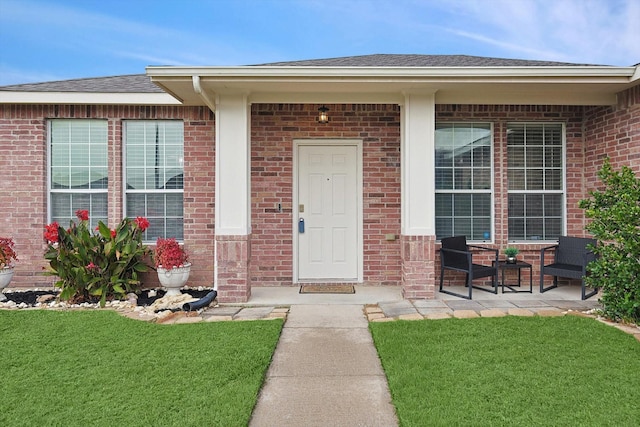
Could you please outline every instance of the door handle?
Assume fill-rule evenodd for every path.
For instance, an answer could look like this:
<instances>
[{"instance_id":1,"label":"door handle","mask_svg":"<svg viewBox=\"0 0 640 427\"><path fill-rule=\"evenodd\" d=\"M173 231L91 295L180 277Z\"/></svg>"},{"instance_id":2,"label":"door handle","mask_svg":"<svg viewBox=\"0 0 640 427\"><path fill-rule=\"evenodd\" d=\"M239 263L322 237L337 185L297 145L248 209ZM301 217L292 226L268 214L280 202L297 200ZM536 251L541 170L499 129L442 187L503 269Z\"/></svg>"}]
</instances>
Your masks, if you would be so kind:
<instances>
[{"instance_id":1,"label":"door handle","mask_svg":"<svg viewBox=\"0 0 640 427\"><path fill-rule=\"evenodd\" d=\"M298 224L298 230L301 234L305 232L305 222L303 218L300 218Z\"/></svg>"}]
</instances>

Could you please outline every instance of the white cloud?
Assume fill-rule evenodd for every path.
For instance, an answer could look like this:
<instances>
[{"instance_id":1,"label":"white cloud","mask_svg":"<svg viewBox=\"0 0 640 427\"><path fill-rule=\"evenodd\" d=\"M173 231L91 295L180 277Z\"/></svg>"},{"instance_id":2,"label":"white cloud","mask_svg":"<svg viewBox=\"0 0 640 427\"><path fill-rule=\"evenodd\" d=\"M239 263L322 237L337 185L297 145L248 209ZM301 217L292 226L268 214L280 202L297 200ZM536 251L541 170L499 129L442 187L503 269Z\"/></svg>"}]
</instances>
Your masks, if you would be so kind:
<instances>
[{"instance_id":1,"label":"white cloud","mask_svg":"<svg viewBox=\"0 0 640 427\"><path fill-rule=\"evenodd\" d=\"M101 13L92 12L80 9L84 5L80 2L76 8L50 3L16 2L9 0L0 0L7 3L2 6L4 16L0 22L9 21L14 25L26 25L37 30L28 37L37 37L42 44L71 52L92 52L95 56L106 55L143 61L147 64L173 65L190 63L197 65L210 63L211 56L207 52L216 52L216 55L235 52L230 44L189 31L179 31L163 25L147 23L137 18L124 19ZM229 56L237 57L237 53Z\"/></svg>"},{"instance_id":2,"label":"white cloud","mask_svg":"<svg viewBox=\"0 0 640 427\"><path fill-rule=\"evenodd\" d=\"M640 62L640 0L354 0L333 2L330 7L322 0L264 0L242 3L226 0L194 0L189 4L169 2L161 6L150 0L110 0L103 4L96 1L69 1L0 0L0 38L12 47L2 53L3 63L16 69L27 70L29 61L34 69L48 69L51 73L68 74L62 78L135 72L143 72L146 65L239 65L291 60L377 53L458 54L618 65L629 65ZM44 80L31 77L45 74L34 71L11 74L13 81ZM8 73L0 78L9 82Z\"/></svg>"},{"instance_id":3,"label":"white cloud","mask_svg":"<svg viewBox=\"0 0 640 427\"><path fill-rule=\"evenodd\" d=\"M635 0L558 0L551 1L539 0L468 0L466 1L454 1L453 6L457 12L464 16L463 22L469 29L452 26L448 30L459 35L499 46L515 54L524 54L530 59L561 60L584 63L596 63L616 65L629 65L640 61L640 3ZM540 54L542 57L531 57L531 54Z\"/></svg>"}]
</instances>

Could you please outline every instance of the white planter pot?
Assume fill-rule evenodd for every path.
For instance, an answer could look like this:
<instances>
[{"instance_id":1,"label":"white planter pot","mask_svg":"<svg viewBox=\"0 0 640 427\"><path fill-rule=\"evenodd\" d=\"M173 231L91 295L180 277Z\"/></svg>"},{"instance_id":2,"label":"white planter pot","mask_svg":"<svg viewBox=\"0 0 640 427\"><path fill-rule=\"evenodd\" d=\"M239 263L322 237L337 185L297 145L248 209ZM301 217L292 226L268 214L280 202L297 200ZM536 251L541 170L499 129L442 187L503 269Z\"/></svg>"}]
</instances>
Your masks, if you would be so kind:
<instances>
[{"instance_id":1,"label":"white planter pot","mask_svg":"<svg viewBox=\"0 0 640 427\"><path fill-rule=\"evenodd\" d=\"M2 293L2 292L8 285L11 281L14 274L14 269L11 267L5 267L1 269L0 270L0 301L2 301L6 300L6 298Z\"/></svg>"},{"instance_id":2,"label":"white planter pot","mask_svg":"<svg viewBox=\"0 0 640 427\"><path fill-rule=\"evenodd\" d=\"M188 279L190 272L191 264L189 263L183 267L179 267L170 269L166 269L159 267L157 268L157 272L160 283L166 290L167 292L165 296L180 295L180 288L184 286Z\"/></svg>"}]
</instances>

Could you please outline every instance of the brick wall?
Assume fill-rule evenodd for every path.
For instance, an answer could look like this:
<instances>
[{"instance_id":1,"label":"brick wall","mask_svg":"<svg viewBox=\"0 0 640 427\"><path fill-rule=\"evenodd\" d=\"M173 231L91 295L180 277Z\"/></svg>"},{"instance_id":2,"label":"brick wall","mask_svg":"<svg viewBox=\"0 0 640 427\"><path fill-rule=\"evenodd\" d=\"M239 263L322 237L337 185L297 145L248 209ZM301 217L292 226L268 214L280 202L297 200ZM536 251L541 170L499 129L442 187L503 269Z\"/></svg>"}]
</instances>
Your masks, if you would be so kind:
<instances>
[{"instance_id":1,"label":"brick wall","mask_svg":"<svg viewBox=\"0 0 640 427\"><path fill-rule=\"evenodd\" d=\"M363 165L364 279L366 283L396 285L400 284L401 272L400 241L385 241L385 234L400 235L400 124L399 107L391 105L328 105L330 122L326 124L317 124L318 106L285 104L258 104L252 106L252 240L251 281L254 286L291 285L293 278L292 192L293 184L293 140L318 138L353 139L363 139ZM277 210L277 203L282 203L282 213Z\"/></svg>"},{"instance_id":2,"label":"brick wall","mask_svg":"<svg viewBox=\"0 0 640 427\"><path fill-rule=\"evenodd\" d=\"M436 122L473 121L493 123L494 189L495 217L495 227L494 244L484 245L501 250L508 245L507 142L506 128L508 122L547 122L566 123L566 159L567 233L576 236L584 236L584 216L577 206L579 200L585 197L586 191L583 178L585 145L583 135L582 120L583 108L570 106L490 105L436 105ZM515 244L520 250L519 258L532 264L534 269L534 284L539 276L539 249L547 244L532 244ZM457 277L454 272L447 272L447 279L445 283L451 282L459 284L464 282L464 277ZM436 279L439 280L440 270L439 251L436 256ZM488 263L491 259L478 257L478 261Z\"/></svg>"},{"instance_id":3,"label":"brick wall","mask_svg":"<svg viewBox=\"0 0 640 427\"><path fill-rule=\"evenodd\" d=\"M400 108L393 105L328 105L331 122L323 125L316 122L318 106L293 104L254 104L252 108L251 126L252 222L250 280L253 285L290 285L292 281L292 233L293 139L334 138L362 139L363 143L364 278L366 283L398 285L402 278L401 240L386 241L385 234L400 235ZM185 123L185 244L194 263L190 285L210 286L213 278L215 137L213 114L205 107L73 106L0 105L0 167L3 177L0 199L0 235L14 237L20 259L12 286L44 286L54 279L40 275L44 262L42 257L45 247L42 234L46 221L46 119L51 118L100 118L108 120L109 154L109 221L111 226L122 219L122 159L121 148L123 119L183 119ZM640 171L640 86L620 94L618 105L609 107L447 105L436 105L436 121L482 121L494 123L495 248L507 246L506 123L511 121L562 122L566 124L567 210L568 234L584 235L584 216L576 204L596 182L596 172L605 154L611 157L616 167L626 164ZM540 244L519 245L525 259L534 265L536 278ZM437 270L440 262L436 254L435 265ZM277 203L282 203L282 212L277 210Z\"/></svg>"},{"instance_id":4,"label":"brick wall","mask_svg":"<svg viewBox=\"0 0 640 427\"><path fill-rule=\"evenodd\" d=\"M214 218L214 127L213 114L205 107L110 106L62 105L10 105L2 104L0 108L0 167L3 176L1 192L0 215L0 235L13 237L20 260L11 286L31 287L48 285L54 282L54 278L41 275L42 270L45 265L43 254L46 246L42 236L47 219L47 119L64 118L87 118L104 119L108 120L109 180L109 225L113 226L122 220L122 120L127 119L184 119L185 139L185 187L184 198L185 220L185 245L194 264L189 284L211 286L213 279ZM145 276L145 283L153 287L157 280L152 273Z\"/></svg>"},{"instance_id":5,"label":"brick wall","mask_svg":"<svg viewBox=\"0 0 640 427\"><path fill-rule=\"evenodd\" d=\"M617 170L624 165L630 167L640 176L640 84L618 95L618 102L616 106L587 108L585 112L585 123L584 132L587 149L585 153L585 181L589 191L599 186L599 179L596 174L600 168L605 157L609 157L613 168Z\"/></svg>"}]
</instances>

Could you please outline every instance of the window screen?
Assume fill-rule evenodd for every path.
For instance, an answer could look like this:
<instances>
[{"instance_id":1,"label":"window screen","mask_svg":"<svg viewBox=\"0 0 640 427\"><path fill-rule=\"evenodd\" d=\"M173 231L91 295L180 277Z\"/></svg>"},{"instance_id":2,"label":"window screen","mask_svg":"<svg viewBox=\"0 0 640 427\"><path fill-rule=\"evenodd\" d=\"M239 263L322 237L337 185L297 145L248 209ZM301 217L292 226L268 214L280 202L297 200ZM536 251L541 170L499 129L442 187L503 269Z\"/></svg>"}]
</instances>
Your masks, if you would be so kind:
<instances>
[{"instance_id":1,"label":"window screen","mask_svg":"<svg viewBox=\"0 0 640 427\"><path fill-rule=\"evenodd\" d=\"M70 220L76 220L75 212L80 209L89 210L90 224L94 228L100 220L107 222L108 159L107 152L108 139L107 122L103 120L77 120L57 119L49 121L49 149L50 153L49 178L49 196L50 222L56 221L63 226L67 226Z\"/></svg>"},{"instance_id":2,"label":"window screen","mask_svg":"<svg viewBox=\"0 0 640 427\"><path fill-rule=\"evenodd\" d=\"M456 235L465 235L468 240L485 241L491 239L492 216L492 138L491 124L486 123L440 123L436 125L435 140L435 173L436 193L435 197L436 225L436 235L438 239Z\"/></svg>"},{"instance_id":3,"label":"window screen","mask_svg":"<svg viewBox=\"0 0 640 427\"><path fill-rule=\"evenodd\" d=\"M508 190L509 240L555 240L562 234L564 219L564 171L563 167L564 149L564 129L562 124L534 124L512 123L507 125Z\"/></svg>"},{"instance_id":4,"label":"window screen","mask_svg":"<svg viewBox=\"0 0 640 427\"><path fill-rule=\"evenodd\" d=\"M125 153L126 217L145 216L151 224L145 233L145 240L154 241L159 237L183 239L184 216L183 211L183 174L184 150L183 121L126 121L125 126Z\"/></svg>"}]
</instances>

